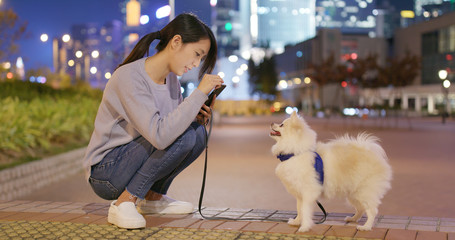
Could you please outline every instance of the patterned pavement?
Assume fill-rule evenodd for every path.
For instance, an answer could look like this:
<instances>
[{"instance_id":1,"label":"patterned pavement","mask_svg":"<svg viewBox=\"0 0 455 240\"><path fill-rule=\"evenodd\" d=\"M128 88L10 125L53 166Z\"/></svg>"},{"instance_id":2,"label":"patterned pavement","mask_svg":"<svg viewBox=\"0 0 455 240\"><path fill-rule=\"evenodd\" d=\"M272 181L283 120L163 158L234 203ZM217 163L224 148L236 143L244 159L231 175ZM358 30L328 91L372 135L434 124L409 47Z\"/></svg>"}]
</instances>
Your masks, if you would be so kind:
<instances>
[{"instance_id":1,"label":"patterned pavement","mask_svg":"<svg viewBox=\"0 0 455 240\"><path fill-rule=\"evenodd\" d=\"M143 229L135 230L125 230L109 224L107 220L107 215L109 204L103 203L88 203L37 201L0 201L0 239L116 239L284 239L288 240L299 239L346 239L380 239L391 240L395 239L412 240L455 240L455 218L419 218L413 217L379 216L372 231L358 231L353 223L347 224L342 220L348 215L338 213L330 214L324 224L316 225L308 232L301 233L297 231L297 227L289 226L285 221L291 217L295 217L296 212L271 210L252 209L204 208L202 212L204 216L229 217L233 220L204 220L199 213L184 215L146 215L147 226ZM249 218L260 218L260 221L243 220ZM321 213L316 213L314 220L321 218ZM361 219L360 223L366 220Z\"/></svg>"}]
</instances>

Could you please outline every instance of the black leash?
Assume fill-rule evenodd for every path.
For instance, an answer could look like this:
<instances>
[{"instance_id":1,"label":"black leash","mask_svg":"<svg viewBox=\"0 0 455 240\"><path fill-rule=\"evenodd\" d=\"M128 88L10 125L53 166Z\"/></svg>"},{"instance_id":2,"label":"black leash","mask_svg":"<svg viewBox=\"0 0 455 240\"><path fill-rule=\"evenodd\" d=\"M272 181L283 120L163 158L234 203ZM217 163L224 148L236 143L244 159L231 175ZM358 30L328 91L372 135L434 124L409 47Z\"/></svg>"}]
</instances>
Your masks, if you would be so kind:
<instances>
[{"instance_id":1,"label":"black leash","mask_svg":"<svg viewBox=\"0 0 455 240\"><path fill-rule=\"evenodd\" d=\"M213 123L212 119L209 119L209 121L210 125L208 133L206 128L204 126L205 134L205 162L204 166L202 183L198 205L198 211L201 216L205 219L212 220L247 220L245 221L252 220L262 221L264 220L271 221L286 222L286 220L280 219L275 219L253 218L244 218L238 219L223 217L208 217L203 215L202 212L202 205L205 188L208 158L208 141L212 131ZM326 221L327 214L322 204L318 201L316 201L319 207L323 213L325 215L315 224L321 224Z\"/></svg>"}]
</instances>

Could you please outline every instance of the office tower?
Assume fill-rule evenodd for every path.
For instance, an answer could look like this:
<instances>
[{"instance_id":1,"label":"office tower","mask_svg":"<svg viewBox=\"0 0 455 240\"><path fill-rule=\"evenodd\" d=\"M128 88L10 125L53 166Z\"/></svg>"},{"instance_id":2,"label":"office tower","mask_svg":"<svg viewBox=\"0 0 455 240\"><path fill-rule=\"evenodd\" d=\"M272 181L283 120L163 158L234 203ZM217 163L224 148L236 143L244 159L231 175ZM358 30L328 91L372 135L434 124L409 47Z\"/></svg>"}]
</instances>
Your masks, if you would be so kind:
<instances>
[{"instance_id":1,"label":"office tower","mask_svg":"<svg viewBox=\"0 0 455 240\"><path fill-rule=\"evenodd\" d=\"M239 43L240 29L244 26L240 23L238 7L235 0L219 0L214 4L212 6L211 20L212 26L212 30L216 36L218 47L219 48L218 55L220 57L227 57L231 55L235 52L239 50Z\"/></svg>"},{"instance_id":2,"label":"office tower","mask_svg":"<svg viewBox=\"0 0 455 240\"><path fill-rule=\"evenodd\" d=\"M283 0L279 1L271 0L251 0L251 16L250 23L252 38L252 43L257 46L267 46L278 53L283 52L286 45L295 44L315 36L315 22L314 20L315 0Z\"/></svg>"},{"instance_id":3,"label":"office tower","mask_svg":"<svg viewBox=\"0 0 455 240\"><path fill-rule=\"evenodd\" d=\"M377 12L373 11L376 9L376 0L316 0L316 29L325 28L339 28L342 33L349 33L368 34L372 37L376 36L375 30L376 26L376 18Z\"/></svg>"}]
</instances>

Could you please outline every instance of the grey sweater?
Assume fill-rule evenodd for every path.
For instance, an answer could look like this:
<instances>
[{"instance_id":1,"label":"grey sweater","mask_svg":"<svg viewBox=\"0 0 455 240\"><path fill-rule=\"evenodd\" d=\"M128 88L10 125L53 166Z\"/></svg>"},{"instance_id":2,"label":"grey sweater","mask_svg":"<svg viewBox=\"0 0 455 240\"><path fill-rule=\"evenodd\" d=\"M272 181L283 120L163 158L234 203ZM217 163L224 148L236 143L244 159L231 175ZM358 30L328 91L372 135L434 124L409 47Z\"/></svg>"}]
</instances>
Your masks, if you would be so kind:
<instances>
[{"instance_id":1,"label":"grey sweater","mask_svg":"<svg viewBox=\"0 0 455 240\"><path fill-rule=\"evenodd\" d=\"M183 100L179 82L175 74L171 73L166 77L166 84L162 85L155 83L148 75L145 70L145 57L134 62L122 66L116 70L106 85L94 124L94 130L87 148L83 163L87 179L90 175L91 167L101 161L113 148L127 143L140 136L144 137L157 149L164 149L170 145L187 129L198 113L208 96L196 88L191 95Z\"/></svg>"}]
</instances>

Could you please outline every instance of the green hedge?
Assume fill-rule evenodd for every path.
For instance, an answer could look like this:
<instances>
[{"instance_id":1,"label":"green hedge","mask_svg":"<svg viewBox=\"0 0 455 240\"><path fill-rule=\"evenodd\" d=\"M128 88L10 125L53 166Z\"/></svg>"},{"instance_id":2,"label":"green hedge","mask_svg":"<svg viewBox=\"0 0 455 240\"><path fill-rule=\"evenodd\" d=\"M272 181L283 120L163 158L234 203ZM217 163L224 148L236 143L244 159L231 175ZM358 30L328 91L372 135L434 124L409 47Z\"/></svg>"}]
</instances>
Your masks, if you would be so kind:
<instances>
[{"instance_id":1,"label":"green hedge","mask_svg":"<svg viewBox=\"0 0 455 240\"><path fill-rule=\"evenodd\" d=\"M50 154L60 147L66 149L70 146L87 144L93 129L93 123L102 95L102 91L85 88L73 88L61 90L56 90L46 85L27 82L16 81L12 82L0 82L0 169L22 162L24 158L35 158Z\"/></svg>"}]
</instances>

